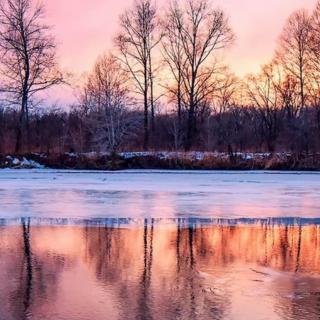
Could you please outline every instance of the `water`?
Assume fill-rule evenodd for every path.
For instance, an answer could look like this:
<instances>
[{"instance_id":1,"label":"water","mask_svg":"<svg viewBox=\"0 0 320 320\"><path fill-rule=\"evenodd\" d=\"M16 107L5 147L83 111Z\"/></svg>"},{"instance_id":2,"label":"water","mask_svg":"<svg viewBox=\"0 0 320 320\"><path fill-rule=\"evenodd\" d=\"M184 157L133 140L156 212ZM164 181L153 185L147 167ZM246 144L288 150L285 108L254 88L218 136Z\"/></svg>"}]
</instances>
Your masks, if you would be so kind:
<instances>
[{"instance_id":1,"label":"water","mask_svg":"<svg viewBox=\"0 0 320 320\"><path fill-rule=\"evenodd\" d=\"M320 182L318 174L240 173L186 173L152 172L100 173L41 171L1 171L0 178L0 320L33 319L39 320L126 319L224 319L228 320L299 319L320 319Z\"/></svg>"}]
</instances>

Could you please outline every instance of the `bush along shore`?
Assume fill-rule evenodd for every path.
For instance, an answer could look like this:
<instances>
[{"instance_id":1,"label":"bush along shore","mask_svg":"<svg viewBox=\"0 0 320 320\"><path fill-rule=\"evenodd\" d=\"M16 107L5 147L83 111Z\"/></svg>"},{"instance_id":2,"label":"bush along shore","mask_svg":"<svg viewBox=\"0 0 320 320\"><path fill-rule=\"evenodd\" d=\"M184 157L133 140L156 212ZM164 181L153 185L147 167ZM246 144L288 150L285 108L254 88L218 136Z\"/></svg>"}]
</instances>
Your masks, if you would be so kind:
<instances>
[{"instance_id":1,"label":"bush along shore","mask_svg":"<svg viewBox=\"0 0 320 320\"><path fill-rule=\"evenodd\" d=\"M310 155L306 154L276 153L237 153L233 154L221 153L197 152L127 152L116 154L91 152L90 153L39 154L37 153L15 156L11 155L0 155L0 168L25 169L41 169L45 168L60 169L91 170L114 170L137 169L156 169L179 170L283 170L320 171L320 154L314 154Z\"/></svg>"}]
</instances>

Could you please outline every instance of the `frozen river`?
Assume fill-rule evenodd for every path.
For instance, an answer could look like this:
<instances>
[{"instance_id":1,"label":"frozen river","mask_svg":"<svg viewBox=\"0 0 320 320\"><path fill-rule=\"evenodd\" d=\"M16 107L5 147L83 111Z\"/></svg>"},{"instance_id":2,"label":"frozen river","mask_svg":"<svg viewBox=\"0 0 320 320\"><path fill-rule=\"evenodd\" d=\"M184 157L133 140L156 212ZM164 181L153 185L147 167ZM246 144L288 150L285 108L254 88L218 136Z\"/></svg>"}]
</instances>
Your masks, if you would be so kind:
<instances>
[{"instance_id":1,"label":"frozen river","mask_svg":"<svg viewBox=\"0 0 320 320\"><path fill-rule=\"evenodd\" d=\"M45 170L1 170L0 175L0 320L121 320L206 319L227 320L315 320L320 318L320 175L316 173L250 172L207 172L143 171L97 172Z\"/></svg>"},{"instance_id":2,"label":"frozen river","mask_svg":"<svg viewBox=\"0 0 320 320\"><path fill-rule=\"evenodd\" d=\"M4 170L0 172L0 218L28 217L45 218L151 218L174 218L178 217L217 218L235 218L300 217L311 218L320 217L320 174L315 173L251 172L199 172L151 171L97 172L41 170L30 171L26 170L16 171Z\"/></svg>"}]
</instances>

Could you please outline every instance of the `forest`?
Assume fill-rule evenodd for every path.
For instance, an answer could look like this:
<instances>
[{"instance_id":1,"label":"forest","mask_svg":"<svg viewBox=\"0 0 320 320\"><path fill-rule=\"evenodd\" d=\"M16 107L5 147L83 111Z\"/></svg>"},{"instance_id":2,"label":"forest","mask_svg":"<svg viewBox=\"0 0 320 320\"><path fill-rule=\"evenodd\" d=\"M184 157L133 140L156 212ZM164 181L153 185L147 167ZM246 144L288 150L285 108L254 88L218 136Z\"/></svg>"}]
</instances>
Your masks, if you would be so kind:
<instances>
[{"instance_id":1,"label":"forest","mask_svg":"<svg viewBox=\"0 0 320 320\"><path fill-rule=\"evenodd\" d=\"M289 16L278 39L277 47L270 62L262 66L260 72L239 79L224 61L224 54L237 42L236 30L232 30L227 14L214 6L210 0L194 0L169 1L164 7L157 7L153 0L137 0L119 16L119 32L114 35L112 51L100 53L95 65L77 91L75 102L71 105L52 105L40 98L41 93L55 86L72 86L69 75L60 69L57 57L57 42L50 27L46 22L45 6L29 0L6 0L0 2L0 98L0 154L20 154L41 153L52 154L97 152L160 151L202 151L234 154L238 152L286 152L294 154L317 154L320 150L320 1L311 13L303 8Z\"/></svg>"}]
</instances>

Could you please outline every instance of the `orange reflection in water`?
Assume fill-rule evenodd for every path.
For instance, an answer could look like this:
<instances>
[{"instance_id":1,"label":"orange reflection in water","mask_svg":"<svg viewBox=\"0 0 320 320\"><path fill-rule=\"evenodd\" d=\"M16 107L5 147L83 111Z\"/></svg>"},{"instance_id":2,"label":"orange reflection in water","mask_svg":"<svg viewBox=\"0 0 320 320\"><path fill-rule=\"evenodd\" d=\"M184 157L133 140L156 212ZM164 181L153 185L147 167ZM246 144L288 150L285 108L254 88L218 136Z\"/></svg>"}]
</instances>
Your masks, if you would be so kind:
<instances>
[{"instance_id":1,"label":"orange reflection in water","mask_svg":"<svg viewBox=\"0 0 320 320\"><path fill-rule=\"evenodd\" d=\"M28 220L22 220L20 226L0 226L0 319L176 319L317 319L320 315L320 227L315 225L299 226L264 224L242 225L186 225L180 220L169 224L151 220L134 227L96 226L31 226Z\"/></svg>"}]
</instances>

